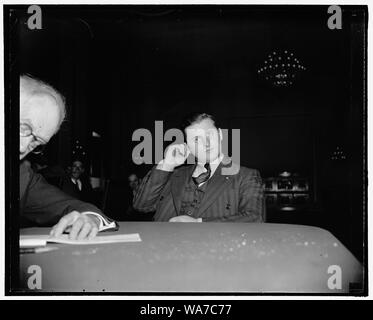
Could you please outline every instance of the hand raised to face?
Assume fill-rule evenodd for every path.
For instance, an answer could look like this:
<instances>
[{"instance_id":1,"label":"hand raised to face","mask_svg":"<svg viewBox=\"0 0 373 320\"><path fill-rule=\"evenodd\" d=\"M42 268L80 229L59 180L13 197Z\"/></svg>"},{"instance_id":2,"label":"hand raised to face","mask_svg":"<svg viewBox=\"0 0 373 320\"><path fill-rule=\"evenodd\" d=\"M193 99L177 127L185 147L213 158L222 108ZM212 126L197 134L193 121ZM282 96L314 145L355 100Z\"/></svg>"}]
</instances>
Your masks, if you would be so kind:
<instances>
[{"instance_id":1,"label":"hand raised to face","mask_svg":"<svg viewBox=\"0 0 373 320\"><path fill-rule=\"evenodd\" d=\"M165 152L165 158L159 163L158 168L159 169L167 171L173 171L174 168L183 164L188 157L190 153L189 147L185 143L183 144L173 144L168 147L167 148Z\"/></svg>"}]
</instances>

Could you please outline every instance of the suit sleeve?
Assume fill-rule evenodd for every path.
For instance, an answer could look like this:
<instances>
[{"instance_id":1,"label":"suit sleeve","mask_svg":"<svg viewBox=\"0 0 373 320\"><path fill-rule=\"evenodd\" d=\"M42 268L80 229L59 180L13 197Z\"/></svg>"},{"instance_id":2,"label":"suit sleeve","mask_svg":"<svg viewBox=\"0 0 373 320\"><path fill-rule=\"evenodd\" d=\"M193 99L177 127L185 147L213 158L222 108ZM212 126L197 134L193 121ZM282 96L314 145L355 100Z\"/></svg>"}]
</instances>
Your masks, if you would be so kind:
<instances>
[{"instance_id":1,"label":"suit sleeve","mask_svg":"<svg viewBox=\"0 0 373 320\"><path fill-rule=\"evenodd\" d=\"M133 205L134 209L141 212L152 212L156 211L157 202L172 173L173 172L169 172L157 169L153 167L142 180L142 181L135 195L134 194Z\"/></svg>"},{"instance_id":2,"label":"suit sleeve","mask_svg":"<svg viewBox=\"0 0 373 320\"><path fill-rule=\"evenodd\" d=\"M220 222L265 222L265 205L264 192L262 180L260 174L257 170L252 170L250 173L246 174L240 185L239 190L239 201L238 212L234 215L215 218L203 218L203 221Z\"/></svg>"},{"instance_id":3,"label":"suit sleeve","mask_svg":"<svg viewBox=\"0 0 373 320\"><path fill-rule=\"evenodd\" d=\"M52 226L57 223L61 217L75 210L76 211L83 212L87 211L99 214L108 224L113 223L114 227L110 230L117 230L118 228L117 224L103 214L96 206L76 199L66 194L56 187L47 183L45 179L40 174L36 173L30 168L29 171L29 181L27 189L26 201L21 216L21 226Z\"/></svg>"}]
</instances>

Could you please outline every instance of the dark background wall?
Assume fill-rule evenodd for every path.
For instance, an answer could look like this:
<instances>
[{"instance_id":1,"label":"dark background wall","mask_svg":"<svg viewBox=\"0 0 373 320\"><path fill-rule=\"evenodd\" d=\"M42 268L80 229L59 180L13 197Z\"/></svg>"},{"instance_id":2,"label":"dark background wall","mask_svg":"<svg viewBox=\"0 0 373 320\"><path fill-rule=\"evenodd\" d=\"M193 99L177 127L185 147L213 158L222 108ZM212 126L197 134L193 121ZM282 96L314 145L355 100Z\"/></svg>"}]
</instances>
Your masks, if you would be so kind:
<instances>
[{"instance_id":1,"label":"dark background wall","mask_svg":"<svg viewBox=\"0 0 373 320\"><path fill-rule=\"evenodd\" d=\"M132 132L140 127L154 132L154 120L163 120L165 129L177 126L183 114L191 109L201 109L219 116L227 128L241 128L241 164L259 169L265 178L285 170L300 173L311 178L314 187L318 218L314 223L330 230L361 258L363 235L362 197L364 117L362 100L364 65L363 32L364 12L353 7L343 7L343 30L330 30L327 26L327 7L276 7L188 6L58 7L43 7L43 30L29 30L25 22L28 17L20 9L19 50L16 59L21 72L32 74L52 84L67 97L68 117L61 130L47 148L50 162L66 166L71 159L71 151L76 138L91 152L91 162L102 164L102 176L126 183L127 176L134 171L143 176L150 167L133 165L131 157L132 149L138 142L131 142ZM258 78L257 69L272 50L291 50L307 69L293 86L288 88L276 88ZM100 133L102 142L99 151L90 150L92 131ZM338 162L332 161L331 155L338 145L344 150L347 160Z\"/></svg>"}]
</instances>

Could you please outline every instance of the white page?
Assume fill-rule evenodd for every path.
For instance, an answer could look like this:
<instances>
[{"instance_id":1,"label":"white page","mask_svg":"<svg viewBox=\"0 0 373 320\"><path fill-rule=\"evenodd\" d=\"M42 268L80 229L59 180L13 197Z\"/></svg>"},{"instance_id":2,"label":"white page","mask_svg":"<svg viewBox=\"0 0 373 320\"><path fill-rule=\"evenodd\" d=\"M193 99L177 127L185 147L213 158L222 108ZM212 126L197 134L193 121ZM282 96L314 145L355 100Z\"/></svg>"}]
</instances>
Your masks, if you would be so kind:
<instances>
[{"instance_id":1,"label":"white page","mask_svg":"<svg viewBox=\"0 0 373 320\"><path fill-rule=\"evenodd\" d=\"M20 247L33 247L44 246L48 243L56 243L78 245L84 245L103 244L110 243L133 242L138 242L142 240L137 232L132 234L125 234L102 236L97 236L90 240L70 240L67 234L64 234L57 238L46 235L20 235Z\"/></svg>"}]
</instances>

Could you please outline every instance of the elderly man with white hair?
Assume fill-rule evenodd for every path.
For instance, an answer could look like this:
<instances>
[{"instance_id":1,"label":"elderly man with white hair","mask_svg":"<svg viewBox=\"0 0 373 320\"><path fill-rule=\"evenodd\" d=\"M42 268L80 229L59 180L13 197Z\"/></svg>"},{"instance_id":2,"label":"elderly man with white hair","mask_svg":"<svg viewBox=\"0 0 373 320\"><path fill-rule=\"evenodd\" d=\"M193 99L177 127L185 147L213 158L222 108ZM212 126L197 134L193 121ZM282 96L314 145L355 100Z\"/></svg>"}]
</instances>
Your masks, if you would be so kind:
<instances>
[{"instance_id":1,"label":"elderly man with white hair","mask_svg":"<svg viewBox=\"0 0 373 320\"><path fill-rule=\"evenodd\" d=\"M34 172L25 157L32 152L38 153L58 131L66 113L64 97L49 85L32 77L24 75L20 77L20 196L20 227L43 226L52 226L51 235L59 237L64 232L69 233L69 239L80 239L93 238L100 231L111 229L117 229L117 224L108 218L94 205L80 201L64 193L59 189L47 183L41 175Z\"/></svg>"}]
</instances>

